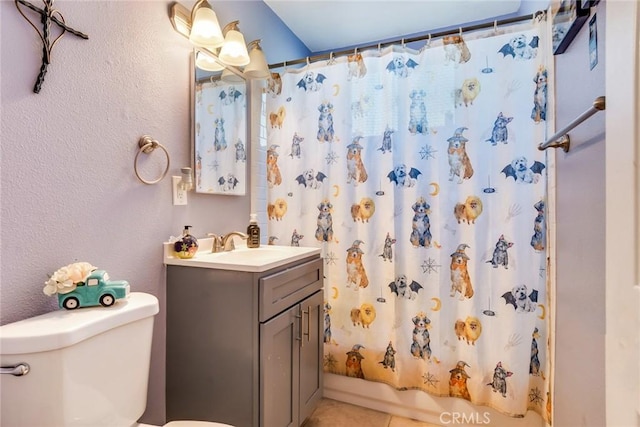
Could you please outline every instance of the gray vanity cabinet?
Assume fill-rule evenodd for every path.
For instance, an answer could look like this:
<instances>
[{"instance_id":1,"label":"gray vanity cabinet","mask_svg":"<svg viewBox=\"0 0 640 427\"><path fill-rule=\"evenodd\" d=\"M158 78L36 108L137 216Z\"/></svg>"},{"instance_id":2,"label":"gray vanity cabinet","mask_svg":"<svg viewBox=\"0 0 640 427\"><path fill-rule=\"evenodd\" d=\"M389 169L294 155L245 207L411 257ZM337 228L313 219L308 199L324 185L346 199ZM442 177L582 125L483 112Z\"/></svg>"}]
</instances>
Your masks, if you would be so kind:
<instances>
[{"instance_id":1,"label":"gray vanity cabinet","mask_svg":"<svg viewBox=\"0 0 640 427\"><path fill-rule=\"evenodd\" d=\"M249 272L167 265L167 304L166 405L167 421L180 420L216 421L239 427L272 427L299 426L311 413L322 396L323 263L320 257L315 255L263 272Z\"/></svg>"}]
</instances>

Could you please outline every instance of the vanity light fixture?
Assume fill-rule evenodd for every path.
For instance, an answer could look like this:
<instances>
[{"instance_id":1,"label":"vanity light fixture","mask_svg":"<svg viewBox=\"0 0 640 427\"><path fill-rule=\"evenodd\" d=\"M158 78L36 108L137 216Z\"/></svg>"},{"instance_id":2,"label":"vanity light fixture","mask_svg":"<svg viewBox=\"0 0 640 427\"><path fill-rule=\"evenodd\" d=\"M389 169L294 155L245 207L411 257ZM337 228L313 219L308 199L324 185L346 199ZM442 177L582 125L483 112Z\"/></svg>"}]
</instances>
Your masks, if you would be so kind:
<instances>
[{"instance_id":1,"label":"vanity light fixture","mask_svg":"<svg viewBox=\"0 0 640 427\"><path fill-rule=\"evenodd\" d=\"M233 21L225 26L222 33L225 34L225 41L221 48L219 57L222 62L234 66L245 66L249 64L250 60L244 38L238 27L239 21Z\"/></svg>"},{"instance_id":2,"label":"vanity light fixture","mask_svg":"<svg viewBox=\"0 0 640 427\"><path fill-rule=\"evenodd\" d=\"M269 78L271 74L264 53L261 48L260 44L261 40L254 40L248 44L250 63L245 67L244 71L245 75L249 78L264 79Z\"/></svg>"},{"instance_id":3,"label":"vanity light fixture","mask_svg":"<svg viewBox=\"0 0 640 427\"><path fill-rule=\"evenodd\" d=\"M212 48L219 48L224 44L225 40L215 12L207 0L199 0L194 6L191 13L191 30L189 34L189 40L196 46Z\"/></svg>"},{"instance_id":4,"label":"vanity light fixture","mask_svg":"<svg viewBox=\"0 0 640 427\"><path fill-rule=\"evenodd\" d=\"M214 10L207 0L198 0L191 11L178 3L173 4L170 11L170 19L175 30L190 40L197 47L196 60L196 67L208 71L220 71L224 68L231 71L226 73L230 80L240 78L264 79L271 77L266 60L257 40L249 44L249 51L247 48L244 37L238 27L240 21L232 21L221 30ZM241 67L246 66L248 73L244 74Z\"/></svg>"}]
</instances>

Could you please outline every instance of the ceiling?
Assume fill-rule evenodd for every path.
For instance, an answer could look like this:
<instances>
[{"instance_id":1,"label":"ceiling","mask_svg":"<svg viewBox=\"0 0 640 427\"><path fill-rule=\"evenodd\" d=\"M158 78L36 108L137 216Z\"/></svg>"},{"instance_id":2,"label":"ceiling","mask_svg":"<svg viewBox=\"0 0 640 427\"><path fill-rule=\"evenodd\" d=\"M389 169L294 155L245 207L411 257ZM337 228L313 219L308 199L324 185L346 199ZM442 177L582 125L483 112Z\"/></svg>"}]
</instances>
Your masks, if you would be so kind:
<instances>
[{"instance_id":1,"label":"ceiling","mask_svg":"<svg viewBox=\"0 0 640 427\"><path fill-rule=\"evenodd\" d=\"M415 0L411 1L399 0L263 0L307 47L313 53L324 52L352 46L360 46L413 34L455 26L463 26L475 21L490 19L518 11L522 0Z\"/></svg>"}]
</instances>

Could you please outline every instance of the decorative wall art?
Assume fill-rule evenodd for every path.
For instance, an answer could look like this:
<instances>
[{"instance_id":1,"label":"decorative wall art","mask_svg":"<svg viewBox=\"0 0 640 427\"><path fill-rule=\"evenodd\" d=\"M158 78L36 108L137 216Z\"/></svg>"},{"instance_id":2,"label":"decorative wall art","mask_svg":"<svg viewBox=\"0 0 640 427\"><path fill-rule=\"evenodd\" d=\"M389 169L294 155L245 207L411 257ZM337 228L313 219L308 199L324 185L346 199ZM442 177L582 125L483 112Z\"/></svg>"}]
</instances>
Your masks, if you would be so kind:
<instances>
[{"instance_id":1,"label":"decorative wall art","mask_svg":"<svg viewBox=\"0 0 640 427\"><path fill-rule=\"evenodd\" d=\"M597 36L597 19L595 13L591 19L590 18L589 25L589 47L590 69L593 70L598 62Z\"/></svg>"},{"instance_id":2,"label":"decorative wall art","mask_svg":"<svg viewBox=\"0 0 640 427\"><path fill-rule=\"evenodd\" d=\"M580 4L581 8L586 9L591 7L595 7L599 2L601 0L580 0Z\"/></svg>"},{"instance_id":3,"label":"decorative wall art","mask_svg":"<svg viewBox=\"0 0 640 427\"><path fill-rule=\"evenodd\" d=\"M66 32L88 40L89 36L66 25L64 17L59 10L53 8L54 0L43 0L44 5L42 9L24 0L15 0L16 6L19 12L35 30L38 34L43 43L42 65L33 89L33 93L39 93L41 89L48 66L51 62L51 52L53 48ZM39 15L42 26L42 32L38 29L31 19L29 19L20 5L22 5ZM52 41L50 40L51 32L51 24L53 21L61 30L60 34Z\"/></svg>"},{"instance_id":4,"label":"decorative wall art","mask_svg":"<svg viewBox=\"0 0 640 427\"><path fill-rule=\"evenodd\" d=\"M581 0L563 0L553 17L552 36L553 34L552 43L553 54L556 55L564 53L575 37L578 33L582 26L590 15L589 3Z\"/></svg>"}]
</instances>

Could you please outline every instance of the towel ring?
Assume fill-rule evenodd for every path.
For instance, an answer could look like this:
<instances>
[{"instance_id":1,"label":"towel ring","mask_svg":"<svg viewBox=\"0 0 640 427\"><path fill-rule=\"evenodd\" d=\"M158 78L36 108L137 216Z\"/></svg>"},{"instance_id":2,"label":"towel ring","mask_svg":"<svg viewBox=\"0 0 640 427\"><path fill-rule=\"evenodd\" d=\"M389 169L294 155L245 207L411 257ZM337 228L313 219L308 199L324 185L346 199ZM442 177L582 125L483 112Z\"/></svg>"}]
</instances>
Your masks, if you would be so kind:
<instances>
[{"instance_id":1,"label":"towel ring","mask_svg":"<svg viewBox=\"0 0 640 427\"><path fill-rule=\"evenodd\" d=\"M145 184L151 185L160 182L166 175L169 169L170 165L170 157L168 152L166 148L156 140L154 140L150 135L143 135L138 142L139 149L135 157L134 162L134 171L138 179ZM140 153L150 154L158 147L162 149L166 155L167 161L166 167L163 173L158 179L151 181L146 180L141 177L138 171L138 160Z\"/></svg>"}]
</instances>

